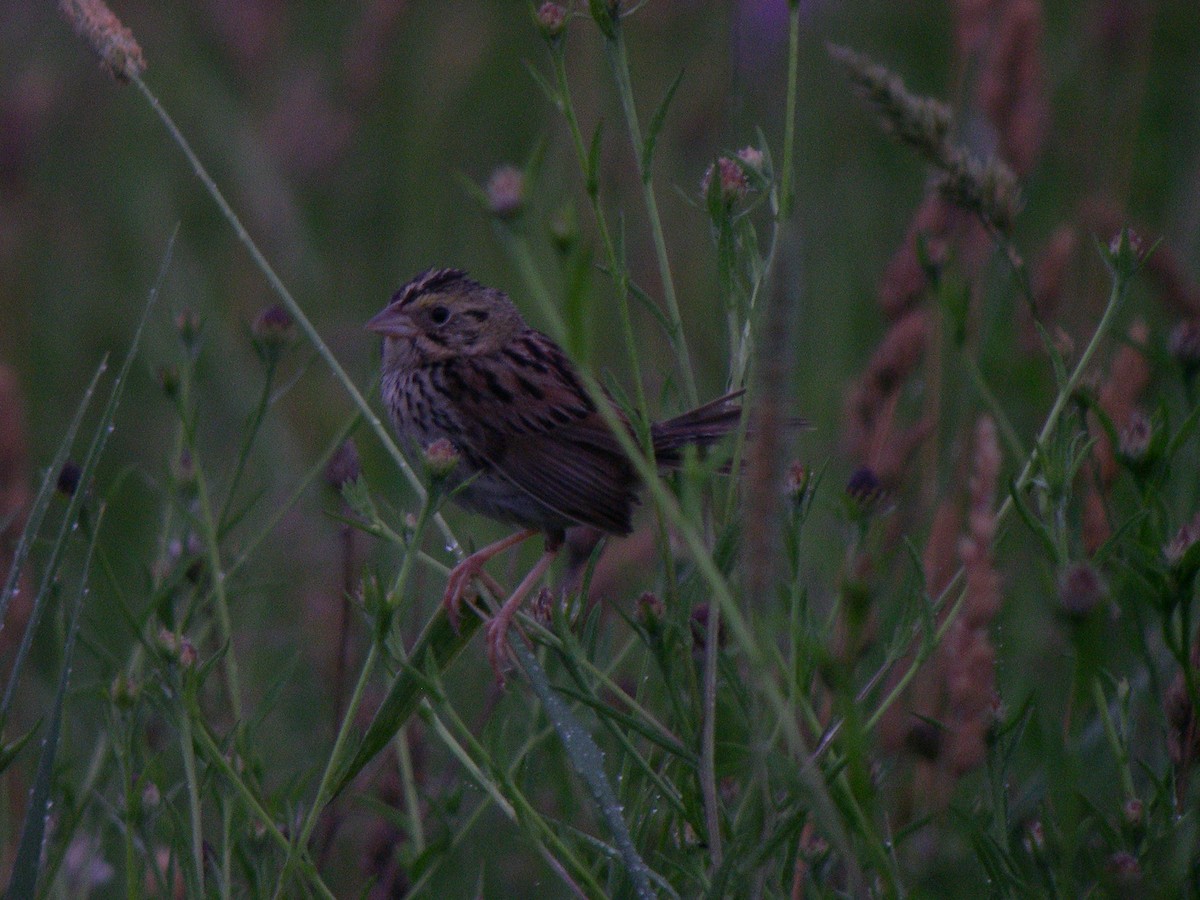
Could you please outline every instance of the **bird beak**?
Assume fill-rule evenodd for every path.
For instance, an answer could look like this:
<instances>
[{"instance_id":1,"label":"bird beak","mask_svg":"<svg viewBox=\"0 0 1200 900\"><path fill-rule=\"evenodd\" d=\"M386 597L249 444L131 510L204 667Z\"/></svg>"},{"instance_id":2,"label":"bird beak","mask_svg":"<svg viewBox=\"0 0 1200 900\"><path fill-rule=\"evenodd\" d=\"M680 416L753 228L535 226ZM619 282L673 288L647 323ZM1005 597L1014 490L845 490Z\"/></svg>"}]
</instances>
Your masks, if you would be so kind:
<instances>
[{"instance_id":1,"label":"bird beak","mask_svg":"<svg viewBox=\"0 0 1200 900\"><path fill-rule=\"evenodd\" d=\"M367 330L391 337L400 338L413 336L417 330L410 316L395 306L389 306L367 322L365 326Z\"/></svg>"}]
</instances>

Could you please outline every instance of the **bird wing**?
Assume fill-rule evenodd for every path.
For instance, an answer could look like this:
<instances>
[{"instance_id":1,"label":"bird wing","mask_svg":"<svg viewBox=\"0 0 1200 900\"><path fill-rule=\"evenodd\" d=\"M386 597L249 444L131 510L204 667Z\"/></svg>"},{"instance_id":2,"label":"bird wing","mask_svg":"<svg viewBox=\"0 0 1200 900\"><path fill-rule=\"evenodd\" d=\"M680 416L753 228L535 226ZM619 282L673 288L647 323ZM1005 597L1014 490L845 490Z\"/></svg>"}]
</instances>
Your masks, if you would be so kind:
<instances>
[{"instance_id":1,"label":"bird wing","mask_svg":"<svg viewBox=\"0 0 1200 900\"><path fill-rule=\"evenodd\" d=\"M636 501L634 472L619 444L578 379L573 365L550 339L530 329L494 356L462 359L461 381L477 389L455 392L462 419L477 429L483 459L491 470L538 503L567 520L596 527L609 532L625 534L631 530L631 510Z\"/></svg>"}]
</instances>

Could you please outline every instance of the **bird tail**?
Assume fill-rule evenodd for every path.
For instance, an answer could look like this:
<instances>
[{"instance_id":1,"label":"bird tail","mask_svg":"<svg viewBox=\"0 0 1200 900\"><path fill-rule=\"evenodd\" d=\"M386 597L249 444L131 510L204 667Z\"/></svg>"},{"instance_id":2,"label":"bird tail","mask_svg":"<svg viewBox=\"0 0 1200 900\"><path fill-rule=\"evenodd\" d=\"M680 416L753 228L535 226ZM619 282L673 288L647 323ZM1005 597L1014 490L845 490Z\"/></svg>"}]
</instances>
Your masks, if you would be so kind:
<instances>
[{"instance_id":1,"label":"bird tail","mask_svg":"<svg viewBox=\"0 0 1200 900\"><path fill-rule=\"evenodd\" d=\"M736 390L671 419L656 423L651 428L651 437L657 460L661 465L670 465L679 463L679 449L690 445L705 447L714 443L737 428L742 416L741 398L745 391Z\"/></svg>"}]
</instances>

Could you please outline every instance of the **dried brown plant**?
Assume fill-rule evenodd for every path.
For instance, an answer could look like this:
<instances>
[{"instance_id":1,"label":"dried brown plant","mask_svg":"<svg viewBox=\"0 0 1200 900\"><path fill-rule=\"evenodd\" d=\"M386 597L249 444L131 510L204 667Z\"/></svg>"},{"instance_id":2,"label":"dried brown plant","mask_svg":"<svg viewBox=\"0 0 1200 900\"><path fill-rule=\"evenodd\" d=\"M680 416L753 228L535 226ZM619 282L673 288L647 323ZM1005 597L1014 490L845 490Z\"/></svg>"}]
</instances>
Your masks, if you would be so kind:
<instances>
[{"instance_id":1,"label":"dried brown plant","mask_svg":"<svg viewBox=\"0 0 1200 900\"><path fill-rule=\"evenodd\" d=\"M982 159L950 139L953 123L950 108L940 101L910 93L899 77L863 54L841 46L829 45L830 56L843 65L855 87L875 107L883 129L914 149L938 172L933 183L947 201L975 214L999 232L1008 233L1023 202L1014 171L999 158Z\"/></svg>"},{"instance_id":2,"label":"dried brown plant","mask_svg":"<svg viewBox=\"0 0 1200 900\"><path fill-rule=\"evenodd\" d=\"M1022 345L1027 352L1034 352L1042 348L1042 340L1034 326L1034 319L1045 327L1052 320L1064 297L1071 264L1079 245L1078 233L1072 225L1064 223L1052 233L1034 268L1032 278L1032 309L1022 308Z\"/></svg>"},{"instance_id":3,"label":"dried brown plant","mask_svg":"<svg viewBox=\"0 0 1200 900\"><path fill-rule=\"evenodd\" d=\"M989 45L983 54L978 90L979 103L996 130L1001 154L1018 176L1026 176L1032 171L1041 149L1048 119L1048 106L1041 52L1044 27L1042 5L1038 0L1009 0L999 8Z\"/></svg>"},{"instance_id":4,"label":"dried brown plant","mask_svg":"<svg viewBox=\"0 0 1200 900\"><path fill-rule=\"evenodd\" d=\"M901 244L889 261L880 282L878 294L880 306L890 321L907 312L919 302L930 286L930 274L925 265L939 266L952 256L963 272L974 273L986 258L991 246L991 239L986 230L975 216L954 206L934 190L927 194L915 212ZM922 245L926 259L922 261L920 252Z\"/></svg>"},{"instance_id":5,"label":"dried brown plant","mask_svg":"<svg viewBox=\"0 0 1200 900\"><path fill-rule=\"evenodd\" d=\"M876 349L862 377L846 399L846 440L848 453L857 462L871 467L883 485L890 488L896 485L906 461L929 433L931 423L924 421L905 427L896 422L896 413L903 386L917 369L927 349L931 330L931 314L926 309L914 309L895 321Z\"/></svg>"},{"instance_id":6,"label":"dried brown plant","mask_svg":"<svg viewBox=\"0 0 1200 900\"><path fill-rule=\"evenodd\" d=\"M1150 384L1151 374L1149 363L1142 349L1148 340L1148 327L1140 320L1133 323L1128 332L1129 342L1118 349L1113 358L1108 376L1098 388L1097 401L1118 434L1128 427L1137 407L1137 402ZM1106 431L1094 416L1089 416L1089 430L1095 442L1092 451L1091 479L1083 503L1083 540L1085 549L1090 555L1112 534L1103 502L1118 474L1116 450Z\"/></svg>"},{"instance_id":7,"label":"dried brown plant","mask_svg":"<svg viewBox=\"0 0 1200 900\"><path fill-rule=\"evenodd\" d=\"M986 736L993 723L996 700L994 663L995 651L987 631L1001 605L1001 583L994 559L996 516L994 501L998 486L1002 458L993 421L984 416L976 427L974 470L970 484L970 501L967 518L967 533L958 548L965 575L964 597L961 612L951 625L941 648L940 660L946 692L946 715L943 720L949 729L945 760L956 778L977 767L983 760L986 750Z\"/></svg>"},{"instance_id":8,"label":"dried brown plant","mask_svg":"<svg viewBox=\"0 0 1200 900\"><path fill-rule=\"evenodd\" d=\"M119 81L128 81L142 73L147 68L142 51L130 30L123 25L102 0L60 0L59 7L64 16L76 31L92 48L100 58L102 67Z\"/></svg>"}]
</instances>

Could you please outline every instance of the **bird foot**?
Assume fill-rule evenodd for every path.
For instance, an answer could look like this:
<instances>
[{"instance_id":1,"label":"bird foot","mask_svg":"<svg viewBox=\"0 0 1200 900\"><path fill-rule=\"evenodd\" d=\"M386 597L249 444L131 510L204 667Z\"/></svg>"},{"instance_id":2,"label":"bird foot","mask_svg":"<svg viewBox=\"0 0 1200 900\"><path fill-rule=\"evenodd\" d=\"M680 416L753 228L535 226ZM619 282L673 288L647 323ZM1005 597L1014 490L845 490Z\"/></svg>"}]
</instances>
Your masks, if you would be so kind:
<instances>
[{"instance_id":1,"label":"bird foot","mask_svg":"<svg viewBox=\"0 0 1200 900\"><path fill-rule=\"evenodd\" d=\"M490 620L486 625L487 656L496 678L497 685L503 689L505 682L504 669L507 663L508 639L509 629L516 611L517 607L513 607L510 612L506 607Z\"/></svg>"},{"instance_id":2,"label":"bird foot","mask_svg":"<svg viewBox=\"0 0 1200 900\"><path fill-rule=\"evenodd\" d=\"M446 587L442 601L446 609L449 620L455 632L459 632L460 624L460 613L463 600L471 588L472 581L482 573L482 561L467 557L455 566L449 574Z\"/></svg>"}]
</instances>

